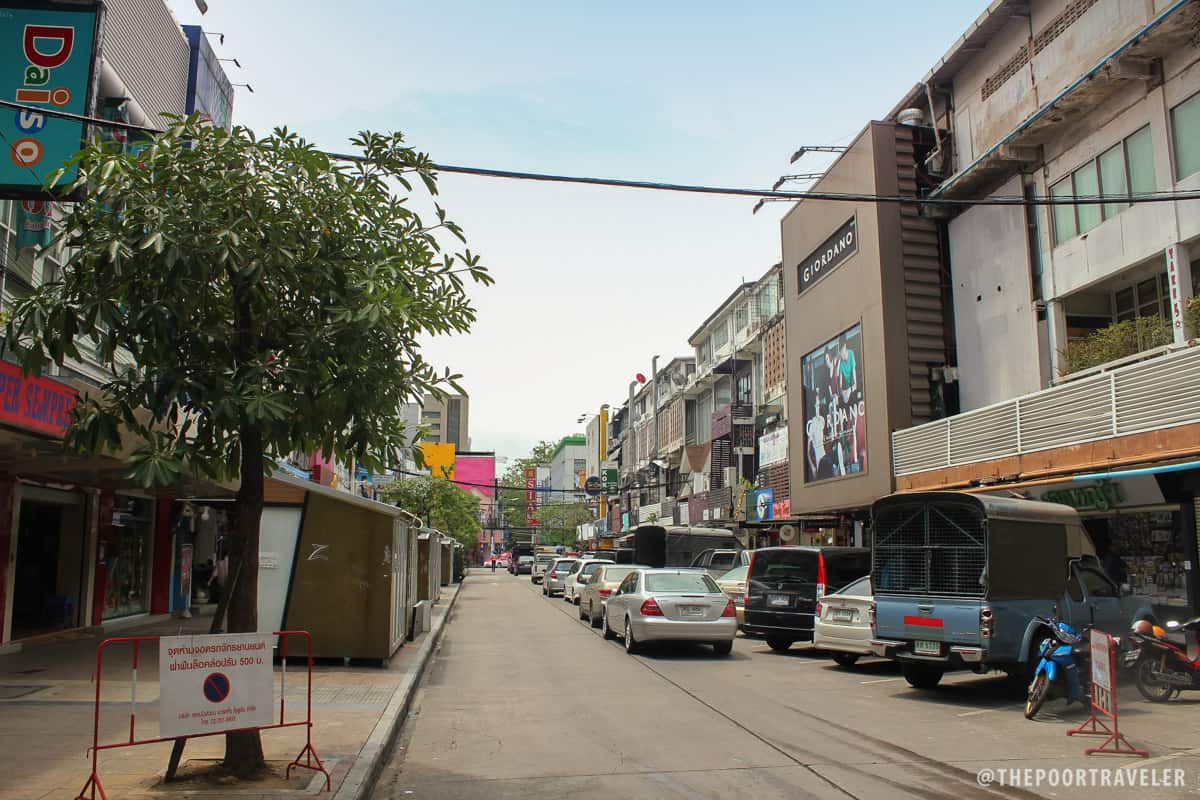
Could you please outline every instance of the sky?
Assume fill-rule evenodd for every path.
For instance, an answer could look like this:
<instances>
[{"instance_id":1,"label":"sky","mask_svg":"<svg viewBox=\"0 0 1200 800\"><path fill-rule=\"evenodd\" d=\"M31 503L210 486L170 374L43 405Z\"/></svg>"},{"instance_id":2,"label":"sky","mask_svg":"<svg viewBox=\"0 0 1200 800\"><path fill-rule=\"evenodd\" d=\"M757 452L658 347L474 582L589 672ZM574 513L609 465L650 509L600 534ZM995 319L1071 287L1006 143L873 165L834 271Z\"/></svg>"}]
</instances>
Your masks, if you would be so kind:
<instances>
[{"instance_id":1,"label":"sky","mask_svg":"<svg viewBox=\"0 0 1200 800\"><path fill-rule=\"evenodd\" d=\"M402 131L409 143L441 163L524 171L768 189L781 174L822 171L830 158L810 154L791 166L787 159L801 145L846 145L870 120L884 116L984 11L986 0L716 3L708 0L592 3L541 0L414 3L404 0L209 0L203 17L192 0L167 0L180 21L226 37L210 37L226 68L232 81L254 86L235 90L234 121L262 134L281 124L326 148L344 151L356 131ZM514 181L442 174L439 197L497 283L470 289L479 316L469 336L431 338L422 344L428 361L461 374L470 399L470 447L516 458L539 442L583 431L579 416L622 403L637 372L649 374L651 359L693 354L686 339L741 281L757 279L780 259L779 221L789 204L777 202L752 215L754 200Z\"/></svg>"}]
</instances>

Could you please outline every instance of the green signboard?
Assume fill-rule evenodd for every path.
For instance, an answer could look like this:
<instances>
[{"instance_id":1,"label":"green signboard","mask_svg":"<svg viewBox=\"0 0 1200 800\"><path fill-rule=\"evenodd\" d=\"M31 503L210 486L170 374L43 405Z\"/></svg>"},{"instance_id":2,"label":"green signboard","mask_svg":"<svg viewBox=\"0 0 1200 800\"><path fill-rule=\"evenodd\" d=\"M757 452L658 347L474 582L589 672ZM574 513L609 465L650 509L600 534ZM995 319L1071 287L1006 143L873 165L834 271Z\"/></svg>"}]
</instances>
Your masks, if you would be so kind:
<instances>
[{"instance_id":1,"label":"green signboard","mask_svg":"<svg viewBox=\"0 0 1200 800\"><path fill-rule=\"evenodd\" d=\"M603 491L607 494L615 494L618 490L618 469L611 468L603 470Z\"/></svg>"},{"instance_id":2,"label":"green signboard","mask_svg":"<svg viewBox=\"0 0 1200 800\"><path fill-rule=\"evenodd\" d=\"M36 108L60 111L87 116L92 110L93 66L95 62L99 11L95 2L43 2L36 0L0 0L0 98ZM58 169L79 150L85 133L82 122L50 117L36 110L0 109L0 196L16 198L44 197L43 186L48 175ZM63 183L71 182L75 175L66 175Z\"/></svg>"}]
</instances>

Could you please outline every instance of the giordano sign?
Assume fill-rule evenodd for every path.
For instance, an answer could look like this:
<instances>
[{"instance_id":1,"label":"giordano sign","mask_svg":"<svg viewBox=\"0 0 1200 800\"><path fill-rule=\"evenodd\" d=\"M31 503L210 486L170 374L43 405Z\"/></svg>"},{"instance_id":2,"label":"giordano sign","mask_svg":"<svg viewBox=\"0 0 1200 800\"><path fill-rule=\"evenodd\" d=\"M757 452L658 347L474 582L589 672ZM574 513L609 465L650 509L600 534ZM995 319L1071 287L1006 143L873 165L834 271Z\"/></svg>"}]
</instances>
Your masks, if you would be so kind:
<instances>
[{"instance_id":1,"label":"giordano sign","mask_svg":"<svg viewBox=\"0 0 1200 800\"><path fill-rule=\"evenodd\" d=\"M1108 481L1101 481L1094 484L1046 491L1037 498L1042 501L1067 505L1081 511L1107 511L1122 505L1125 499L1124 494L1119 484Z\"/></svg>"},{"instance_id":2,"label":"giordano sign","mask_svg":"<svg viewBox=\"0 0 1200 800\"><path fill-rule=\"evenodd\" d=\"M797 265L799 293L803 293L812 285L857 252L858 239L857 234L856 217L852 217L844 223L817 248Z\"/></svg>"}]
</instances>

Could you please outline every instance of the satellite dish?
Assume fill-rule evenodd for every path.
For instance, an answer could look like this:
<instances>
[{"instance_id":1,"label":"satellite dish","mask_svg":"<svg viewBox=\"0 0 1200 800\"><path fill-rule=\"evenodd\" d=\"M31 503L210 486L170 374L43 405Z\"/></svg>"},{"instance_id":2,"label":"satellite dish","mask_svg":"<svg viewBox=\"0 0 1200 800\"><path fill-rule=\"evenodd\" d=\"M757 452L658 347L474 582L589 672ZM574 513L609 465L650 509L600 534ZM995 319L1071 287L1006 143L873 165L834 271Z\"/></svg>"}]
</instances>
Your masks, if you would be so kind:
<instances>
[{"instance_id":1,"label":"satellite dish","mask_svg":"<svg viewBox=\"0 0 1200 800\"><path fill-rule=\"evenodd\" d=\"M798 537L798 531L796 526L788 524L789 525L783 525L780 529L780 541L784 543L790 543L796 541Z\"/></svg>"}]
</instances>

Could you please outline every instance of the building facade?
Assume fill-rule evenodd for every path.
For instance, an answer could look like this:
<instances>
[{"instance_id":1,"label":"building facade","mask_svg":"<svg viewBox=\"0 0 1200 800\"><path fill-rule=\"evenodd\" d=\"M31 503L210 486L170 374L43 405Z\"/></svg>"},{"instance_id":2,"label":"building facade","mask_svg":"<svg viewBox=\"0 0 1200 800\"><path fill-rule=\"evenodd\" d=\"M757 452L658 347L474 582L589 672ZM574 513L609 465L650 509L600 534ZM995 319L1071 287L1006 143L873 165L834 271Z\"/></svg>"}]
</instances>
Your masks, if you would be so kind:
<instances>
[{"instance_id":1,"label":"building facade","mask_svg":"<svg viewBox=\"0 0 1200 800\"><path fill-rule=\"evenodd\" d=\"M948 134L946 176L928 193L931 199L1051 197L1057 205L938 208L947 225L953 292L957 392L963 412L926 425L895 427L892 471L899 489L948 488L1016 494L1070 504L1080 510L1102 555L1119 557L1109 576L1152 599L1165 616L1194 613L1198 606L1196 515L1200 476L1200 406L1195 401L1200 365L1191 305L1200 252L1200 204L1172 197L1200 187L1200 54L1195 37L1200 10L1194 2L1094 2L995 3L925 80L933 85L937 118Z\"/></svg>"},{"instance_id":2,"label":"building facade","mask_svg":"<svg viewBox=\"0 0 1200 800\"><path fill-rule=\"evenodd\" d=\"M11 402L0 415L0 645L70 629L187 607L193 566L215 556L225 515L193 516L181 497L229 495L229 488L185 482L172 491L148 492L128 481L124 452L105 457L64 453L59 442L69 423L69 412L79 395L92 392L107 373L95 354L81 347L81 358L49 369L42 378L25 377L12 363L0 362L0 379ZM162 0L108 0L102 49L96 65L95 114L160 128L163 113L183 115L193 102L188 75L203 72L223 86L225 104L232 105L232 90L217 63L196 64L202 34L194 46ZM48 240L53 206L38 201L0 199L0 302L7 306L55 277L61 265L38 248ZM17 27L0 25L6 36Z\"/></svg>"},{"instance_id":3,"label":"building facade","mask_svg":"<svg viewBox=\"0 0 1200 800\"><path fill-rule=\"evenodd\" d=\"M469 397L465 394L447 396L441 399L432 395L426 395L421 406L421 422L428 430L424 440L428 442L453 444L459 450L470 450L469 421Z\"/></svg>"}]
</instances>

